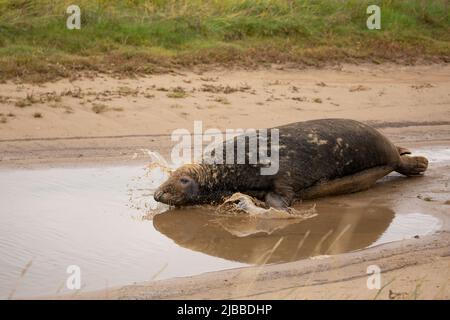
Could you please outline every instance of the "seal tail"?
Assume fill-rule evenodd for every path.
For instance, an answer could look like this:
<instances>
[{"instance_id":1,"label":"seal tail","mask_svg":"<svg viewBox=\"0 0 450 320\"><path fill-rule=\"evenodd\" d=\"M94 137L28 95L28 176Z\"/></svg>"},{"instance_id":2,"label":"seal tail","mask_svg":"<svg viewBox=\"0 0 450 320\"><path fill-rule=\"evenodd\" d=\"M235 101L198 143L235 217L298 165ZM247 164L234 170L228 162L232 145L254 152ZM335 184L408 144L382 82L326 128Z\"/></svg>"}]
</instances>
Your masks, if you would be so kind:
<instances>
[{"instance_id":1,"label":"seal tail","mask_svg":"<svg viewBox=\"0 0 450 320\"><path fill-rule=\"evenodd\" d=\"M414 156L402 155L401 154L399 163L395 169L395 171L396 171L406 176L412 176L419 175L426 171L426 170L428 166L428 161L425 157L419 156Z\"/></svg>"}]
</instances>

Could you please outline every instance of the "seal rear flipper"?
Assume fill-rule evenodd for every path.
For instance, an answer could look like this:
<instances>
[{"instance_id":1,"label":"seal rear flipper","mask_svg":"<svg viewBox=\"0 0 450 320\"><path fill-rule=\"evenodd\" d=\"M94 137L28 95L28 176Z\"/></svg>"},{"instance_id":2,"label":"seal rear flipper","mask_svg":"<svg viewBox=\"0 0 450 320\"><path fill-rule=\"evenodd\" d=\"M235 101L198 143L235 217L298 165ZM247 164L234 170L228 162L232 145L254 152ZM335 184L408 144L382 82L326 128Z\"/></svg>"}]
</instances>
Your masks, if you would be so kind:
<instances>
[{"instance_id":1,"label":"seal rear flipper","mask_svg":"<svg viewBox=\"0 0 450 320\"><path fill-rule=\"evenodd\" d=\"M397 149L399 154L402 156L403 155L411 154L411 151L408 149L403 147L397 146L396 147Z\"/></svg>"},{"instance_id":2,"label":"seal rear flipper","mask_svg":"<svg viewBox=\"0 0 450 320\"><path fill-rule=\"evenodd\" d=\"M397 166L395 170L396 171L406 176L412 176L419 175L425 172L428 166L428 161L425 157L419 156L412 156L402 155L400 158L399 164Z\"/></svg>"}]
</instances>

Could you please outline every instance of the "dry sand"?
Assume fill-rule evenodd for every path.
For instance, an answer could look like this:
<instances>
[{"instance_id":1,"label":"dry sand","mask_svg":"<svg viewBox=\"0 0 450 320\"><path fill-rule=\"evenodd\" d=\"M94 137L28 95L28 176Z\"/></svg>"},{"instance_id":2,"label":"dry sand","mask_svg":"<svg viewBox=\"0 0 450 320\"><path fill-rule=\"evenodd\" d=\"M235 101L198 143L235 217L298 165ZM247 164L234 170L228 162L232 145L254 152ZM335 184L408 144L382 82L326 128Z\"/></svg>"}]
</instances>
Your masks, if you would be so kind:
<instances>
[{"instance_id":1,"label":"dry sand","mask_svg":"<svg viewBox=\"0 0 450 320\"><path fill-rule=\"evenodd\" d=\"M136 79L114 79L105 77L31 85L11 82L0 84L0 168L95 164L101 165L112 162L144 162L149 159L141 152L141 148L157 151L166 156L170 153L170 133L177 128L192 129L194 120L202 120L205 128L230 128L267 127L310 119L335 117L350 118L374 124L396 143L411 149L437 145L450 148L450 65L407 66L385 65L346 65L333 68L296 70L275 66L271 70L243 71L212 70L201 74L185 71ZM75 295L80 298L273 298L283 299L338 298L426 299L450 299L450 236L449 231L450 201L448 183L450 171L449 165L430 169L425 178L414 183L403 180L367 191L372 198L389 199L394 205L398 201L438 216L443 222L442 231L435 235L385 245L342 255L260 267L252 267L123 287L113 290ZM378 264L382 269L385 287L378 291L368 290L365 284L367 278L366 269L369 264ZM417 197L421 193L433 195L437 201L426 201ZM362 196L356 194L341 198L347 201L361 201Z\"/></svg>"}]
</instances>

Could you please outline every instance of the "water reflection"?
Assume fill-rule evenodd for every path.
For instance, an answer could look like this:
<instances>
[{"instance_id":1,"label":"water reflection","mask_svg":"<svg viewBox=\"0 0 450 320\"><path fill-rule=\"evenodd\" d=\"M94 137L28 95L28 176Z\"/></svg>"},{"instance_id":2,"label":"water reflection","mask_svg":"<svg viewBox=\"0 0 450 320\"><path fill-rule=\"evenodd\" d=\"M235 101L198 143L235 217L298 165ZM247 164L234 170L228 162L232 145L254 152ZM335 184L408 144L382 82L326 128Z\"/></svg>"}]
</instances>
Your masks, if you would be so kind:
<instances>
[{"instance_id":1,"label":"water reflection","mask_svg":"<svg viewBox=\"0 0 450 320\"><path fill-rule=\"evenodd\" d=\"M175 243L186 248L229 260L253 264L287 262L318 255L327 255L343 253L367 247L376 241L386 230L394 218L395 212L386 207L353 207L322 205L317 207L318 215L310 219L300 221L293 219L260 219L241 216L227 216L214 214L211 210L200 208L181 210L172 210L154 217L153 222L155 229L172 239Z\"/></svg>"}]
</instances>

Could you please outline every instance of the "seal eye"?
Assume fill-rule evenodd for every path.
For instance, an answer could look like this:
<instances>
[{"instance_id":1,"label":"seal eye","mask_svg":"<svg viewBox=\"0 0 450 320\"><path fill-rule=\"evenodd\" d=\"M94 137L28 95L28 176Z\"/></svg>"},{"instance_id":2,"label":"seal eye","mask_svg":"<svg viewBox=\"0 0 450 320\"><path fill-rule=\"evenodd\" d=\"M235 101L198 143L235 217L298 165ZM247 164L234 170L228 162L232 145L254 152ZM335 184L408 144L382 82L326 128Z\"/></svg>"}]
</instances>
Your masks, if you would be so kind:
<instances>
[{"instance_id":1,"label":"seal eye","mask_svg":"<svg viewBox=\"0 0 450 320\"><path fill-rule=\"evenodd\" d=\"M186 178L181 178L180 181L182 184L188 184L189 182L190 181Z\"/></svg>"}]
</instances>

